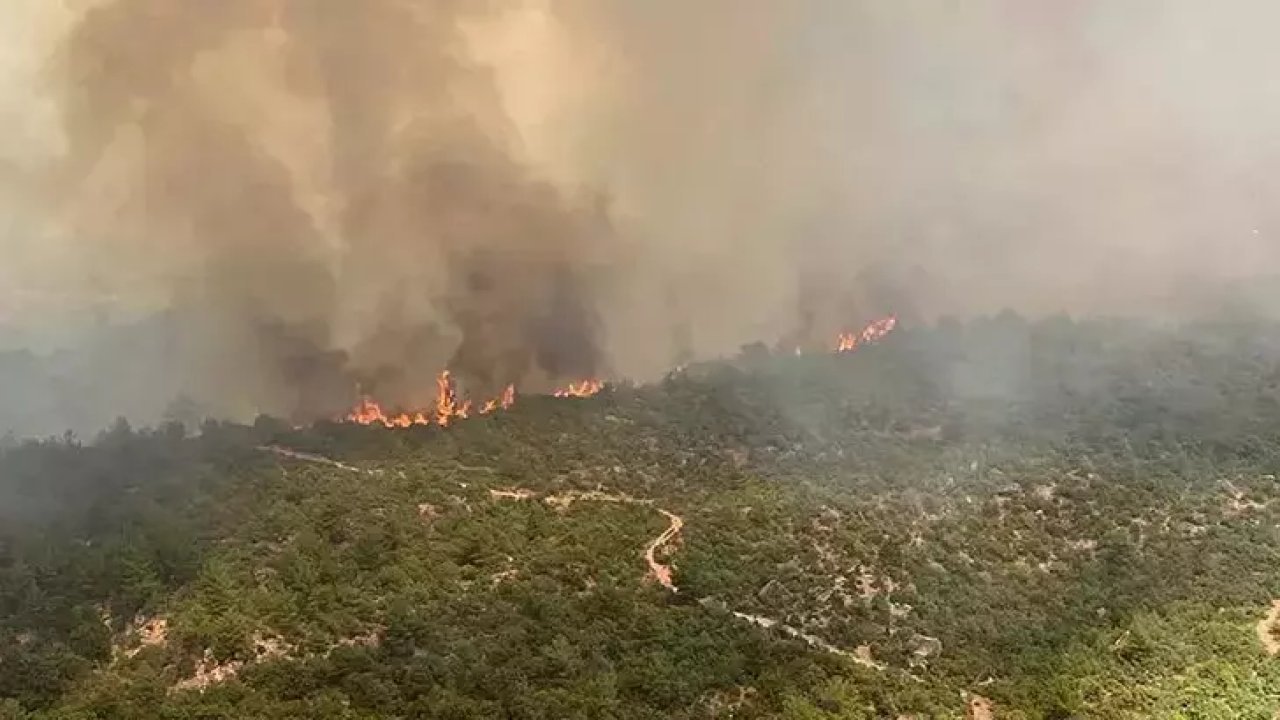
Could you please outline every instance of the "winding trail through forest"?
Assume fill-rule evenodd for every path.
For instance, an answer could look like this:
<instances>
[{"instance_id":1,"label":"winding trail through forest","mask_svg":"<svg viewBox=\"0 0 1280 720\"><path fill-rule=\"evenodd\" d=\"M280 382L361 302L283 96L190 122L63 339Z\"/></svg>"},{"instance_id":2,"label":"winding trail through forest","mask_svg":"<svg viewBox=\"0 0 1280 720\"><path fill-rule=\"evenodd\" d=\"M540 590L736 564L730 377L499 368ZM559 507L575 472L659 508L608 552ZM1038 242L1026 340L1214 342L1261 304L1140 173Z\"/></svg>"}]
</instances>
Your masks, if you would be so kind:
<instances>
[{"instance_id":1,"label":"winding trail through forest","mask_svg":"<svg viewBox=\"0 0 1280 720\"><path fill-rule=\"evenodd\" d=\"M671 566L660 563L654 558L657 550L673 539L681 530L683 526L683 518L658 507L658 511L668 518L670 523L668 528L647 545L644 552L644 556L649 568L650 574L664 587L674 593L679 591L673 580L673 572Z\"/></svg>"},{"instance_id":2,"label":"winding trail through forest","mask_svg":"<svg viewBox=\"0 0 1280 720\"><path fill-rule=\"evenodd\" d=\"M728 609L733 617L766 629L775 629L816 649L849 659L860 665L884 672L888 667L874 661L867 646L861 646L854 651L842 649L818 637L768 617L740 612ZM684 527L684 521L682 517L664 509L655 507L669 522L668 527L645 546L643 556L648 566L649 574L661 585L672 593L678 593L679 589L674 582L672 566L658 561L657 552L676 537ZM622 493L607 493L600 490L543 496L543 501L549 505L559 508L567 507L577 500L585 500L654 506L654 500L632 497ZM490 489L490 497L496 500L505 499L522 501L538 497L534 491L523 488L507 489ZM712 598L700 598L699 603L705 606L714 607L718 605Z\"/></svg>"},{"instance_id":3,"label":"winding trail through forest","mask_svg":"<svg viewBox=\"0 0 1280 720\"><path fill-rule=\"evenodd\" d=\"M601 490L542 496L542 500L553 507L563 509L578 500L644 505L652 507L669 520L669 526L646 545L642 554L648 568L648 574L671 593L678 593L679 589L674 583L673 566L658 561L657 553L680 534L684 526L684 518L667 510L656 507L653 500L633 497L624 493L607 493ZM833 645L820 638L771 618L730 610L733 617L766 629L776 629L821 651L847 658L863 666L882 671L888 669L871 658L869 648L862 646L855 651L849 651ZM324 465L345 471L363 474L374 473L323 456L265 444L258 449L287 458ZM524 501L540 497L535 491L523 488L489 489L490 499ZM1280 619L1280 601L1277 601L1270 616L1259 625L1259 638L1263 637L1262 624L1269 627ZM1280 651L1280 642L1272 638L1270 642L1275 643L1275 650L1264 641L1270 655ZM715 605L711 598L702 598L699 602L705 605Z\"/></svg>"},{"instance_id":4,"label":"winding trail through forest","mask_svg":"<svg viewBox=\"0 0 1280 720\"><path fill-rule=\"evenodd\" d=\"M543 502L557 509L565 509L577 500L644 505L652 507L669 520L668 527L646 545L642 554L648 568L648 574L669 592L678 593L680 589L675 585L672 565L658 562L657 553L680 534L685 524L682 517L655 505L653 500L633 497L624 493L610 493L599 490L542 496ZM777 630L820 651L848 659L861 666L886 673L890 668L873 660L869 646L863 645L851 651L836 646L818 637L769 617L726 609L734 618L768 630ZM358 474L377 474L377 471L363 469L320 455L273 445L262 445L257 449L286 458L323 465ZM1276 634L1280 627L1280 600L1275 600L1269 615L1257 624L1258 638L1269 656L1280 654L1280 640ZM523 488L488 490L492 500L524 501L540 497L535 491ZM976 696L966 707L966 716L975 720L990 720L994 717L989 701ZM719 605L711 598L705 597L698 600L701 605L713 607ZM908 677L920 682L918 677L908 673Z\"/></svg>"},{"instance_id":5,"label":"winding trail through forest","mask_svg":"<svg viewBox=\"0 0 1280 720\"><path fill-rule=\"evenodd\" d=\"M661 586L674 593L679 591L673 580L673 568L668 564L660 563L656 557L657 551L676 537L683 527L683 518L664 509L654 507L657 511L669 520L669 527L646 545L642 555L646 562L650 574ZM542 498L546 504L562 510L580 500L639 505L654 506L653 500L633 497L624 493L609 493L599 489L585 492L572 492L555 495L547 495ZM490 497L495 500L505 499L521 501L539 497L536 492L523 488L512 489L489 489Z\"/></svg>"},{"instance_id":6,"label":"winding trail through forest","mask_svg":"<svg viewBox=\"0 0 1280 720\"><path fill-rule=\"evenodd\" d=\"M871 659L869 646L861 646L853 652L835 646L816 636L804 632L791 626L780 623L772 618L735 611L731 611L733 616L737 618L767 629L777 629L790 636L803 641L810 646L828 653L848 658L858 664L878 670L886 670L885 666Z\"/></svg>"}]
</instances>

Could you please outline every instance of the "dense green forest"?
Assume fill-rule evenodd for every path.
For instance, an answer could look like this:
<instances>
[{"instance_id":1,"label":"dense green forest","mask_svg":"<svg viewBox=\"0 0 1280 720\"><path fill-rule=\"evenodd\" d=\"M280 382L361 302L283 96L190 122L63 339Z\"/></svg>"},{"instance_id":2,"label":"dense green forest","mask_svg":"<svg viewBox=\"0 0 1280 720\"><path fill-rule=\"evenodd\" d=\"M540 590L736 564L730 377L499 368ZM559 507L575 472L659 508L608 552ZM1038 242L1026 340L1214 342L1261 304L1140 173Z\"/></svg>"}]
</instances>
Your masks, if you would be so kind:
<instances>
[{"instance_id":1,"label":"dense green forest","mask_svg":"<svg viewBox=\"0 0 1280 720\"><path fill-rule=\"evenodd\" d=\"M250 427L221 423L136 430L121 422L95 440L8 441L0 455L0 718L513 718L518 720L716 718L1271 718L1280 708L1280 660L1266 646L1280 639L1264 621L1280 588L1280 328L1255 320L1164 327L1124 320L1025 319L1005 316L904 329L852 354L796 357L748 347L734 360L692 366L648 386L617 385L590 399L523 398L512 410L446 428L386 429L324 422L302 430L265 418ZM679 592L658 583L644 553L650 546Z\"/></svg>"}]
</instances>

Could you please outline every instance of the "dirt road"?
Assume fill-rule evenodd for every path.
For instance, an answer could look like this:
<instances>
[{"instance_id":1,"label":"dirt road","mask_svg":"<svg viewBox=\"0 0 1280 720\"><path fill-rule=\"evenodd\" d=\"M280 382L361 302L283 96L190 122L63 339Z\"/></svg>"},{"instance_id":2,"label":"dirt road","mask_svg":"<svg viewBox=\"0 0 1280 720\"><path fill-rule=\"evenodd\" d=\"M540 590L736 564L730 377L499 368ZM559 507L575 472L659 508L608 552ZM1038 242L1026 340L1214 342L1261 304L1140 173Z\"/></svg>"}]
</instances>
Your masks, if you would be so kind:
<instances>
[{"instance_id":1,"label":"dirt road","mask_svg":"<svg viewBox=\"0 0 1280 720\"><path fill-rule=\"evenodd\" d=\"M681 517L661 508L654 508L668 519L669 525L666 530L647 544L643 553L650 575L665 588L674 593L679 591L673 581L673 571L670 565L658 562L656 555L659 549L672 540L682 529L684 521ZM633 497L624 493L610 493L599 489L585 492L570 492L557 495L548 495L543 498L544 503L563 511L576 501L590 501L650 506L654 506L652 500ZM488 490L492 499L528 500L539 496L536 492L523 488L495 489Z\"/></svg>"},{"instance_id":2,"label":"dirt road","mask_svg":"<svg viewBox=\"0 0 1280 720\"><path fill-rule=\"evenodd\" d=\"M777 629L790 636L801 640L810 646L828 653L845 657L861 665L879 670L885 670L884 666L871 659L869 648L852 652L835 646L816 636L804 632L796 628L781 623L771 618L731 610L733 616L737 618L767 629Z\"/></svg>"},{"instance_id":3,"label":"dirt road","mask_svg":"<svg viewBox=\"0 0 1280 720\"><path fill-rule=\"evenodd\" d=\"M683 518L660 508L657 510L668 518L670 524L666 530L648 544L644 552L644 556L651 574L662 586L674 593L679 591L673 582L673 572L671 566L662 564L657 561L655 556L658 549L673 539L681 530L683 526Z\"/></svg>"},{"instance_id":4,"label":"dirt road","mask_svg":"<svg viewBox=\"0 0 1280 720\"><path fill-rule=\"evenodd\" d=\"M850 659L863 666L883 671L887 668L871 658L869 647L863 646L851 651L837 647L820 638L779 622L771 618L729 610L733 617L767 629L775 629L804 642L815 649ZM673 593L680 592L673 579L673 567L658 561L657 552L677 536L684 526L683 518L667 510L654 507L670 521L668 527L646 545L643 554L651 576L665 588ZM653 507L654 500L633 497L624 493L608 493L602 490L585 492L572 492L559 495L547 495L541 499L550 506L563 510L576 501L591 501L643 505ZM538 497L538 493L524 488L489 490L491 499L523 501ZM710 605L716 605L708 598L703 598L700 602Z\"/></svg>"},{"instance_id":5,"label":"dirt road","mask_svg":"<svg viewBox=\"0 0 1280 720\"><path fill-rule=\"evenodd\" d=\"M365 470L322 456L289 449L277 446L259 446L259 450L272 453L286 458L325 465L346 471L364 474L372 474L372 471Z\"/></svg>"}]
</instances>

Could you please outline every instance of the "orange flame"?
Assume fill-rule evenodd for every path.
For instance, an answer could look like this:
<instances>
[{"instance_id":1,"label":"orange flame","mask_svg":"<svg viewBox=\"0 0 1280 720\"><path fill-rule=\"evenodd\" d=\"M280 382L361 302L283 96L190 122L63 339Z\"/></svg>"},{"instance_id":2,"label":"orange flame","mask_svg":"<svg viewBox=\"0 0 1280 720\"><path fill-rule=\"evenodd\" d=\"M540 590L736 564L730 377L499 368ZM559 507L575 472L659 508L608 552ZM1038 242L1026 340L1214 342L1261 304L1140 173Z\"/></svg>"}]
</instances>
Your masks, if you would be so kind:
<instances>
[{"instance_id":1,"label":"orange flame","mask_svg":"<svg viewBox=\"0 0 1280 720\"><path fill-rule=\"evenodd\" d=\"M504 390L500 397L486 401L479 411L482 416L493 412L499 409L508 409L515 403L515 386L510 383Z\"/></svg>"},{"instance_id":2,"label":"orange flame","mask_svg":"<svg viewBox=\"0 0 1280 720\"><path fill-rule=\"evenodd\" d=\"M370 425L376 423L385 423L386 419L385 414L379 405L369 397L362 397L346 418L350 422L366 425Z\"/></svg>"},{"instance_id":3,"label":"orange flame","mask_svg":"<svg viewBox=\"0 0 1280 720\"><path fill-rule=\"evenodd\" d=\"M875 321L866 326L861 332L856 333L852 332L840 333L837 338L836 353L842 353L850 352L862 346L879 341L889 334L896 328L897 322L896 316L891 315Z\"/></svg>"},{"instance_id":4,"label":"orange flame","mask_svg":"<svg viewBox=\"0 0 1280 720\"><path fill-rule=\"evenodd\" d=\"M450 372L444 369L436 378L437 394L434 406L430 411L419 411L411 413L388 414L376 401L363 395L344 419L348 422L364 425L381 425L391 428L405 428L413 426L436 424L445 428L455 421L469 418L473 414L486 415L512 407L516 401L516 387L508 384L499 397L487 400L474 409L472 400L460 398ZM891 315L873 322L858 332L843 332L837 336L836 352L845 353L876 342L893 332L897 325L897 317ZM584 379L564 386L553 393L556 398L584 398L596 395L604 389L605 383L598 379ZM797 347L796 354L802 353Z\"/></svg>"},{"instance_id":5,"label":"orange flame","mask_svg":"<svg viewBox=\"0 0 1280 720\"><path fill-rule=\"evenodd\" d=\"M428 412L419 411L411 413L390 414L369 396L363 396L345 418L347 422L364 425L381 425L391 428L406 428L411 426L436 424L445 427L457 420L467 419L472 416L474 405L470 399L460 399L451 375L446 369L436 378L437 394L432 410ZM512 407L516 399L516 390L513 384L507 386L499 397L486 401L476 412L481 415Z\"/></svg>"},{"instance_id":6,"label":"orange flame","mask_svg":"<svg viewBox=\"0 0 1280 720\"><path fill-rule=\"evenodd\" d=\"M571 382L565 387L557 390L553 393L555 397L561 398L568 397L576 397L583 398L592 396L600 392L604 387L604 382L596 379L588 379L577 382Z\"/></svg>"},{"instance_id":7,"label":"orange flame","mask_svg":"<svg viewBox=\"0 0 1280 720\"><path fill-rule=\"evenodd\" d=\"M423 413L388 415L378 403L371 398L365 396L360 399L356 406L345 418L349 422L364 425L372 425L379 424L389 427L409 427L413 425L425 425L430 423L429 419Z\"/></svg>"},{"instance_id":8,"label":"orange flame","mask_svg":"<svg viewBox=\"0 0 1280 720\"><path fill-rule=\"evenodd\" d=\"M446 428L457 415L457 397L449 370L444 370L437 377L437 396L434 415L436 423Z\"/></svg>"}]
</instances>

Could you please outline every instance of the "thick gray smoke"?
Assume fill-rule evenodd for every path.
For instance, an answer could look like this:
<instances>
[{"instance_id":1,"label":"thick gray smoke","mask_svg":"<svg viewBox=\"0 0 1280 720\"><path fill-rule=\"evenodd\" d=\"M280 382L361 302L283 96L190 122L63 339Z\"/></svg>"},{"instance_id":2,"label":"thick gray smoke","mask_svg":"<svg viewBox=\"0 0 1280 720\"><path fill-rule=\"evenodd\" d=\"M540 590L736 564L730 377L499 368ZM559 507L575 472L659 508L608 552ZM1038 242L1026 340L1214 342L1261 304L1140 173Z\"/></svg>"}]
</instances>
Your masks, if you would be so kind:
<instances>
[{"instance_id":1,"label":"thick gray smoke","mask_svg":"<svg viewBox=\"0 0 1280 720\"><path fill-rule=\"evenodd\" d=\"M434 374L448 365L478 393L492 393L511 381L536 387L558 379L594 376L604 370L593 287L600 282L593 259L608 251L612 232L594 197L578 197L552 184L521 156L491 71L473 58L466 28L492 21L498 10L475 2L265 2L250 0L178 5L156 0L117 0L98 4L72 20L54 55L55 96L66 144L49 182L48 198L73 239L96 257L85 273L114 294L153 297L142 313L164 312L147 322L163 344L125 353L149 371L128 393L162 403L183 391L218 414L245 415L260 411L311 417L336 414L351 405L357 386L396 402L421 406L434 390Z\"/></svg>"},{"instance_id":2,"label":"thick gray smoke","mask_svg":"<svg viewBox=\"0 0 1280 720\"><path fill-rule=\"evenodd\" d=\"M1179 314L1235 281L1280 269L1279 227L1273 206L1280 97L1265 78L1280 52L1267 35L1280 9L1259 0L1212 5L1194 0L1086 1L701 0L220 0L96 0L70 12L37 0L11 0L0 12L9 37L1 46L0 204L11 221L0 237L0 344L79 346L48 361L19 353L0 357L1 424L39 431L99 425L118 412L153 421L173 406L241 418L261 411L304 418L337 413L361 387L395 403L420 404L445 365L481 394L511 381L531 390L590 374L648 377L683 357L729 351L749 341L827 342L837 330L890 310L923 316L999 310Z\"/></svg>"}]
</instances>

